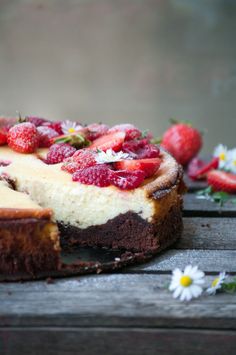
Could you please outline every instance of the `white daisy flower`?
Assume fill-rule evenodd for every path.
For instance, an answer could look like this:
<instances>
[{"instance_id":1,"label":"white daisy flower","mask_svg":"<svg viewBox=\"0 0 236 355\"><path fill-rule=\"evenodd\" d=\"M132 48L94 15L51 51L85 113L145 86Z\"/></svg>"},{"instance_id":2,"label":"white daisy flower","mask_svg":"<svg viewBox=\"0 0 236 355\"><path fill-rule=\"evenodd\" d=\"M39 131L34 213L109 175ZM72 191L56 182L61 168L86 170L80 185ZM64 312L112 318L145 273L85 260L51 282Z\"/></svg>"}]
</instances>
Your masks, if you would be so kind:
<instances>
[{"instance_id":1,"label":"white daisy flower","mask_svg":"<svg viewBox=\"0 0 236 355\"><path fill-rule=\"evenodd\" d=\"M211 287L207 288L206 292L210 295L215 295L217 291L217 290L221 289L222 285L222 284L224 281L228 276L225 272L221 272L218 277L213 280L211 284Z\"/></svg>"},{"instance_id":2,"label":"white daisy flower","mask_svg":"<svg viewBox=\"0 0 236 355\"><path fill-rule=\"evenodd\" d=\"M218 157L219 159L219 167L220 169L224 169L226 167L228 158L228 151L227 147L222 144L219 144L214 150L213 155L214 157Z\"/></svg>"},{"instance_id":3,"label":"white daisy flower","mask_svg":"<svg viewBox=\"0 0 236 355\"><path fill-rule=\"evenodd\" d=\"M183 272L178 268L174 269L172 273L172 279L169 288L170 291L174 291L173 296L174 298L178 298L182 301L189 301L193 298L197 298L202 294L203 290L202 286L200 286L204 283L204 279L205 273L198 269L198 266L187 265Z\"/></svg>"},{"instance_id":4,"label":"white daisy flower","mask_svg":"<svg viewBox=\"0 0 236 355\"><path fill-rule=\"evenodd\" d=\"M61 128L63 132L63 134L70 134L75 133L82 129L83 127L84 126L79 125L75 122L67 120L65 121L61 124Z\"/></svg>"},{"instance_id":5,"label":"white daisy flower","mask_svg":"<svg viewBox=\"0 0 236 355\"><path fill-rule=\"evenodd\" d=\"M102 151L98 151L97 155L95 158L96 162L99 164L110 163L117 162L122 160L131 159L129 154L125 153L121 151L116 153L112 149L108 149L106 152Z\"/></svg>"},{"instance_id":6,"label":"white daisy flower","mask_svg":"<svg viewBox=\"0 0 236 355\"><path fill-rule=\"evenodd\" d=\"M236 174L236 148L229 150L228 153L228 157L226 166L227 170L235 174Z\"/></svg>"}]
</instances>

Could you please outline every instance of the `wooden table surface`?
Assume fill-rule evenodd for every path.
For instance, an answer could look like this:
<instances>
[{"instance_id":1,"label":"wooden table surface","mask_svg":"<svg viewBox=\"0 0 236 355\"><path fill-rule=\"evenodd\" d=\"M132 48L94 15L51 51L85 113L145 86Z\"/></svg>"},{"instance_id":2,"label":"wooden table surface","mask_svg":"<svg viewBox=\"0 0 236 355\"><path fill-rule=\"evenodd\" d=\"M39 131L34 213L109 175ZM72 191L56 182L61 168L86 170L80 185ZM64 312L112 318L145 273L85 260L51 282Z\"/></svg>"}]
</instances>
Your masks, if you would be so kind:
<instances>
[{"instance_id":1,"label":"wooden table surface","mask_svg":"<svg viewBox=\"0 0 236 355\"><path fill-rule=\"evenodd\" d=\"M207 283L220 271L226 271L232 275L236 275L236 205L227 203L220 211L218 205L209 201L196 199L194 191L200 186L192 183L190 191L185 197L184 218L184 231L182 239L170 249L162 253L149 263L125 269L115 274L104 274L55 280L51 285L43 281L19 283L0 283L0 354L35 355L63 355L78 354L82 355L99 354L103 355L133 354L137 355L170 354L208 354L213 355L236 354L236 296L223 293L215 296L203 296L186 304L173 299L172 295L164 286L168 285L173 268L178 267L182 268L189 263L198 265L206 274Z\"/></svg>"}]
</instances>

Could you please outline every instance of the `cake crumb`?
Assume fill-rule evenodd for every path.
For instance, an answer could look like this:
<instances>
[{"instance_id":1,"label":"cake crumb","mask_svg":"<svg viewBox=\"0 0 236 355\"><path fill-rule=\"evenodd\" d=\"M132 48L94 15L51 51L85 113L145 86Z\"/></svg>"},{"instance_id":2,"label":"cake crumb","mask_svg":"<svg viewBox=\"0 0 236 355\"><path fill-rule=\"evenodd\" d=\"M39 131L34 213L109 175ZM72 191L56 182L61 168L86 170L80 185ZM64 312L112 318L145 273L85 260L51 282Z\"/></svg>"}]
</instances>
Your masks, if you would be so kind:
<instances>
[{"instance_id":1,"label":"cake crumb","mask_svg":"<svg viewBox=\"0 0 236 355\"><path fill-rule=\"evenodd\" d=\"M52 284L55 283L54 279L53 279L50 277L49 276L46 280L47 285L48 284Z\"/></svg>"}]
</instances>

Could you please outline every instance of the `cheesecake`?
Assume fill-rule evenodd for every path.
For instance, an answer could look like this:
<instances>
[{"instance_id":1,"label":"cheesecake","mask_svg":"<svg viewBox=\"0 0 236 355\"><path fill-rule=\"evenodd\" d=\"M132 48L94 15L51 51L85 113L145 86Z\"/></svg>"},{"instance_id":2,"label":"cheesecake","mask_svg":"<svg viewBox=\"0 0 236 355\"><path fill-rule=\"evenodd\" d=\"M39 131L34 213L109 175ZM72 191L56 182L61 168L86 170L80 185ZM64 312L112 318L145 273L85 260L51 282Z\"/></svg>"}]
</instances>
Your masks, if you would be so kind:
<instances>
[{"instance_id":1,"label":"cheesecake","mask_svg":"<svg viewBox=\"0 0 236 355\"><path fill-rule=\"evenodd\" d=\"M0 182L0 269L1 273L10 274L16 274L19 272L25 272L32 275L36 272L41 271L48 271L60 268L60 246L59 235L57 226L52 220L52 210L40 206L30 198L27 194L16 191L7 180L2 178Z\"/></svg>"},{"instance_id":2,"label":"cheesecake","mask_svg":"<svg viewBox=\"0 0 236 355\"><path fill-rule=\"evenodd\" d=\"M60 249L72 245L118 249L131 252L153 255L169 246L180 237L182 230L182 197L184 190L182 169L173 157L163 149L156 148L147 140L141 145L141 136L134 130L128 130L106 129L101 136L97 138L96 131L80 125L71 135L58 133L51 141L51 146L42 148L38 145L33 151L25 153L17 148L15 139L0 147L0 174L2 178L0 186L0 226L0 271L12 273L22 270L33 273L43 269L55 270L60 268ZM83 158L78 160L83 152ZM79 138L79 145L75 138ZM64 154L61 158L61 150ZM59 237L58 228L60 232L60 242ZM67 145L63 151L63 146Z\"/></svg>"}]
</instances>

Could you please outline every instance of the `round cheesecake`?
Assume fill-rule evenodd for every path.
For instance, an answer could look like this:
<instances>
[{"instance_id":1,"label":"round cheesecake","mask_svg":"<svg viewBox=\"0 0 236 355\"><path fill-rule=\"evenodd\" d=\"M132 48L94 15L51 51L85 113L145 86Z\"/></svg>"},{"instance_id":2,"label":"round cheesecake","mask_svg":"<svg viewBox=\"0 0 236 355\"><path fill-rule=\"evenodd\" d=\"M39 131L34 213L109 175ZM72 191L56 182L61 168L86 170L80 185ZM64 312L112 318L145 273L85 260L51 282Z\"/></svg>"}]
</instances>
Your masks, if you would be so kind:
<instances>
[{"instance_id":1,"label":"round cheesecake","mask_svg":"<svg viewBox=\"0 0 236 355\"><path fill-rule=\"evenodd\" d=\"M19 271L35 272L43 268L56 269L60 268L59 255L60 251L57 227L60 232L60 241L61 249L74 243L80 246L103 247L110 248L148 255L153 255L169 246L181 236L182 228L182 197L184 190L182 167L177 163L173 157L164 150L160 150L161 165L154 175L145 179L139 187L129 190L123 190L115 186L100 187L95 185L88 185L72 180L69 173L61 169L63 163L53 164L46 164L44 160L50 148L38 149L33 154L25 154L19 153L5 145L0 147L0 172L3 180L0 185L0 248L1 260L4 255L4 262L0 264L0 272L8 270L12 272ZM34 255L34 261L26 257L26 253ZM46 260L51 258L49 254L53 255L52 262L48 265ZM15 232L18 227L14 227L17 223L20 228L20 235ZM12 186L7 185L6 179L13 182ZM9 270L6 260L11 260ZM5 236L8 229L10 237ZM32 223L35 223L35 230L33 230ZM20 237L25 242L19 243ZM31 241L30 248L27 241ZM27 260L24 265L23 259Z\"/></svg>"}]
</instances>

